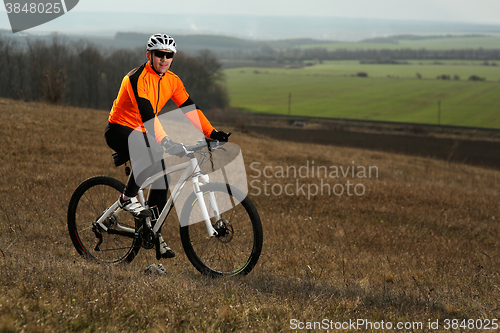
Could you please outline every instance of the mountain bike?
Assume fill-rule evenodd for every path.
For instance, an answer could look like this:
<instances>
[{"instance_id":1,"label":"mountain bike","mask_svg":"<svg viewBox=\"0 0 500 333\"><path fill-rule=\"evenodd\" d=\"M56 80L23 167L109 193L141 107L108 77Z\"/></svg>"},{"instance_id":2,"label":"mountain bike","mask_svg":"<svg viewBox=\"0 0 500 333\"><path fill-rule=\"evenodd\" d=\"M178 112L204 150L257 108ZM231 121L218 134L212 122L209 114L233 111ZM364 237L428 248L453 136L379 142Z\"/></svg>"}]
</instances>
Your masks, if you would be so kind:
<instances>
[{"instance_id":1,"label":"mountain bike","mask_svg":"<svg viewBox=\"0 0 500 333\"><path fill-rule=\"evenodd\" d=\"M153 216L143 219L134 218L132 214L119 208L118 199L125 186L120 180L107 176L98 176L87 179L77 187L70 200L68 211L68 229L73 244L80 255L86 258L109 263L131 262L141 248L150 249L155 248L160 230L186 183L190 178L194 189L185 200L180 213L180 236L183 249L189 260L198 271L209 276L223 276L246 275L255 267L261 253L263 241L263 232L260 217L253 203L243 191L227 182L210 182L208 172L202 172L201 164L211 161L213 151L223 148L224 143L204 138L194 145L183 145L183 151L180 155L188 156L189 161L162 170L147 178L140 187L138 198L142 205L151 211ZM172 173L184 170L161 212L155 207L149 207L147 198L152 184L157 180Z\"/></svg>"}]
</instances>

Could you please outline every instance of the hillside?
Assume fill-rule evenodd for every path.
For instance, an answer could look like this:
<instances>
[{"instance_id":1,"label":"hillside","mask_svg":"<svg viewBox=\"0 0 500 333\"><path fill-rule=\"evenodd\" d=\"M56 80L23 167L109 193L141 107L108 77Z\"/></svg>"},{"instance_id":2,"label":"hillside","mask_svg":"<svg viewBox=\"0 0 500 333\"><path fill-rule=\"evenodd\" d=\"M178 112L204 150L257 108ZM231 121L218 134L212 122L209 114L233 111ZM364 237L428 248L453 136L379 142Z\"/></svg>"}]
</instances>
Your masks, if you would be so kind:
<instances>
[{"instance_id":1,"label":"hillside","mask_svg":"<svg viewBox=\"0 0 500 333\"><path fill-rule=\"evenodd\" d=\"M300 322L320 322L334 325L365 318L373 324L402 324L407 330L420 331L437 321L441 330L446 330L447 319L479 319L472 324L492 327L491 319L499 317L500 279L498 268L500 264L499 223L500 171L486 169L420 157L412 157L376 151L307 143L289 143L218 124L217 128L234 132L230 139L241 147L247 169L250 197L258 207L264 227L264 245L262 257L254 270L245 278L207 280L190 265L181 248L176 220L170 216L163 234L177 255L174 259L161 261L168 271L165 277L145 276L142 269L156 261L153 252L142 250L130 265L110 266L88 262L78 256L70 241L66 226L66 211L70 196L79 183L92 175L107 174L124 181L123 169L112 167L111 152L104 142L103 134L108 112L0 99L0 119L3 137L0 153L4 162L0 166L0 332L59 332L104 331L108 332L239 331L271 332L288 331ZM279 173L280 169L291 166L308 172L296 175ZM280 190L290 184L294 193L278 195ZM350 171L335 178L334 170L345 170Z\"/></svg>"},{"instance_id":2,"label":"hillside","mask_svg":"<svg viewBox=\"0 0 500 333\"><path fill-rule=\"evenodd\" d=\"M419 28L419 24L410 22L407 29L399 30L398 23L386 32L383 22L376 23L373 29L382 29L378 32L365 32L353 39L352 32L356 29L366 29L369 25L350 22L350 30L344 27L339 31L333 33L320 23L308 34L294 34L273 22L274 28L288 33L269 36L264 29L258 36L234 35L234 26L225 26L224 29L216 32L208 30L186 31L167 30L175 38L179 50L193 55L202 50L209 49L222 59L241 60L269 60L264 57L284 51L285 57L294 57L301 52L319 49L331 52L343 52L384 50L399 51L417 50L437 51L439 56L451 59L464 59L463 53L450 54L449 51L500 50L500 26L466 26L439 25L429 30ZM127 27L112 33L100 34L91 31L83 33L83 27L90 25L86 21L78 32L69 32L59 35L64 40L79 45L84 41L93 44L104 52L120 49L144 49L146 41L151 34L151 30L140 32ZM13 34L8 30L0 29L0 38L9 38L23 45L35 40L51 42L55 34L45 33L24 32L20 34ZM341 59L363 59L367 56L346 56ZM311 57L309 52L307 60L318 59L318 55ZM288 21L287 24L304 27ZM407 34L400 35L401 31L407 31ZM380 36L373 38L365 38L368 36ZM184 27L190 23L183 22ZM254 25L260 30L262 26Z\"/></svg>"}]
</instances>

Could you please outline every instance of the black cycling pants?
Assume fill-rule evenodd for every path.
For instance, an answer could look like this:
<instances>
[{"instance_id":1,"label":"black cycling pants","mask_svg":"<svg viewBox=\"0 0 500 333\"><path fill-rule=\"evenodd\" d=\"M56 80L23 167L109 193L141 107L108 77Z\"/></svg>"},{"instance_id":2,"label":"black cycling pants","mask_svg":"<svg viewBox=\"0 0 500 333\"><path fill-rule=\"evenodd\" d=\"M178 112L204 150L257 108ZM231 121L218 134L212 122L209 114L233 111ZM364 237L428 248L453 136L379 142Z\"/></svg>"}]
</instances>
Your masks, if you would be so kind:
<instances>
[{"instance_id":1,"label":"black cycling pants","mask_svg":"<svg viewBox=\"0 0 500 333\"><path fill-rule=\"evenodd\" d=\"M128 161L130 157L128 142L128 137L134 130L128 127L112 123L109 122L105 130L105 139L108 146L120 155L120 156L124 161ZM150 207L157 206L160 212L163 210L166 202L169 177L167 176L157 180L152 186L149 197L148 202ZM132 170L130 175L123 194L129 197L134 197L138 194L139 186L136 182L141 183L151 175L162 170L162 163L156 163L142 172L137 177L137 182ZM154 140L150 136L149 140Z\"/></svg>"}]
</instances>

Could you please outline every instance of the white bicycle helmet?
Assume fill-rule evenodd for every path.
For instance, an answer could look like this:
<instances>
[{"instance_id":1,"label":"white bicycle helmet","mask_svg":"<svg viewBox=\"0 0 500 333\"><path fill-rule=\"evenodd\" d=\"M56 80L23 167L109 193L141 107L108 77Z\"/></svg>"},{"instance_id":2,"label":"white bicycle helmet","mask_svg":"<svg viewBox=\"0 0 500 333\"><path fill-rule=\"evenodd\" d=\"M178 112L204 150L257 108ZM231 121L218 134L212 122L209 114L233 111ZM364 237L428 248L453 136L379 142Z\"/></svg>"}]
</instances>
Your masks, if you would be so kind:
<instances>
[{"instance_id":1,"label":"white bicycle helmet","mask_svg":"<svg viewBox=\"0 0 500 333\"><path fill-rule=\"evenodd\" d=\"M155 34L150 37L148 41L146 50L148 51L155 50L166 50L171 51L175 53L177 52L175 40L170 36L166 34Z\"/></svg>"}]
</instances>

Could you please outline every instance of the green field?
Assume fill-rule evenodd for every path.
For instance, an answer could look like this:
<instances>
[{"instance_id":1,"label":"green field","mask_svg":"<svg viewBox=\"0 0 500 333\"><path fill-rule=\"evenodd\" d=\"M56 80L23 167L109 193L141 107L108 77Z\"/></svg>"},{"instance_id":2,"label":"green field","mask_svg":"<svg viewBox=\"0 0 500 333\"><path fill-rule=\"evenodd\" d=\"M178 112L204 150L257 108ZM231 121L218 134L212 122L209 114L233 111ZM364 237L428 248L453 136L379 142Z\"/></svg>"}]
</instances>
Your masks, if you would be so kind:
<instances>
[{"instance_id":1,"label":"green field","mask_svg":"<svg viewBox=\"0 0 500 333\"><path fill-rule=\"evenodd\" d=\"M331 61L320 64L295 69L273 68L235 68L225 70L231 106L256 112L280 114L288 114L288 98L291 93L291 115L300 115L318 117L330 117L437 124L438 119L438 102L441 104L441 124L449 125L500 128L500 66L485 66L478 62L446 61L439 65L429 62L412 61L407 65L383 65L361 64L357 61ZM485 82L469 81L471 74L486 78ZM435 78L440 75L449 75L452 80L439 80ZM354 76L361 71L368 74L367 78ZM418 72L423 79L417 79ZM460 80L453 80L454 75Z\"/></svg>"}]
</instances>

